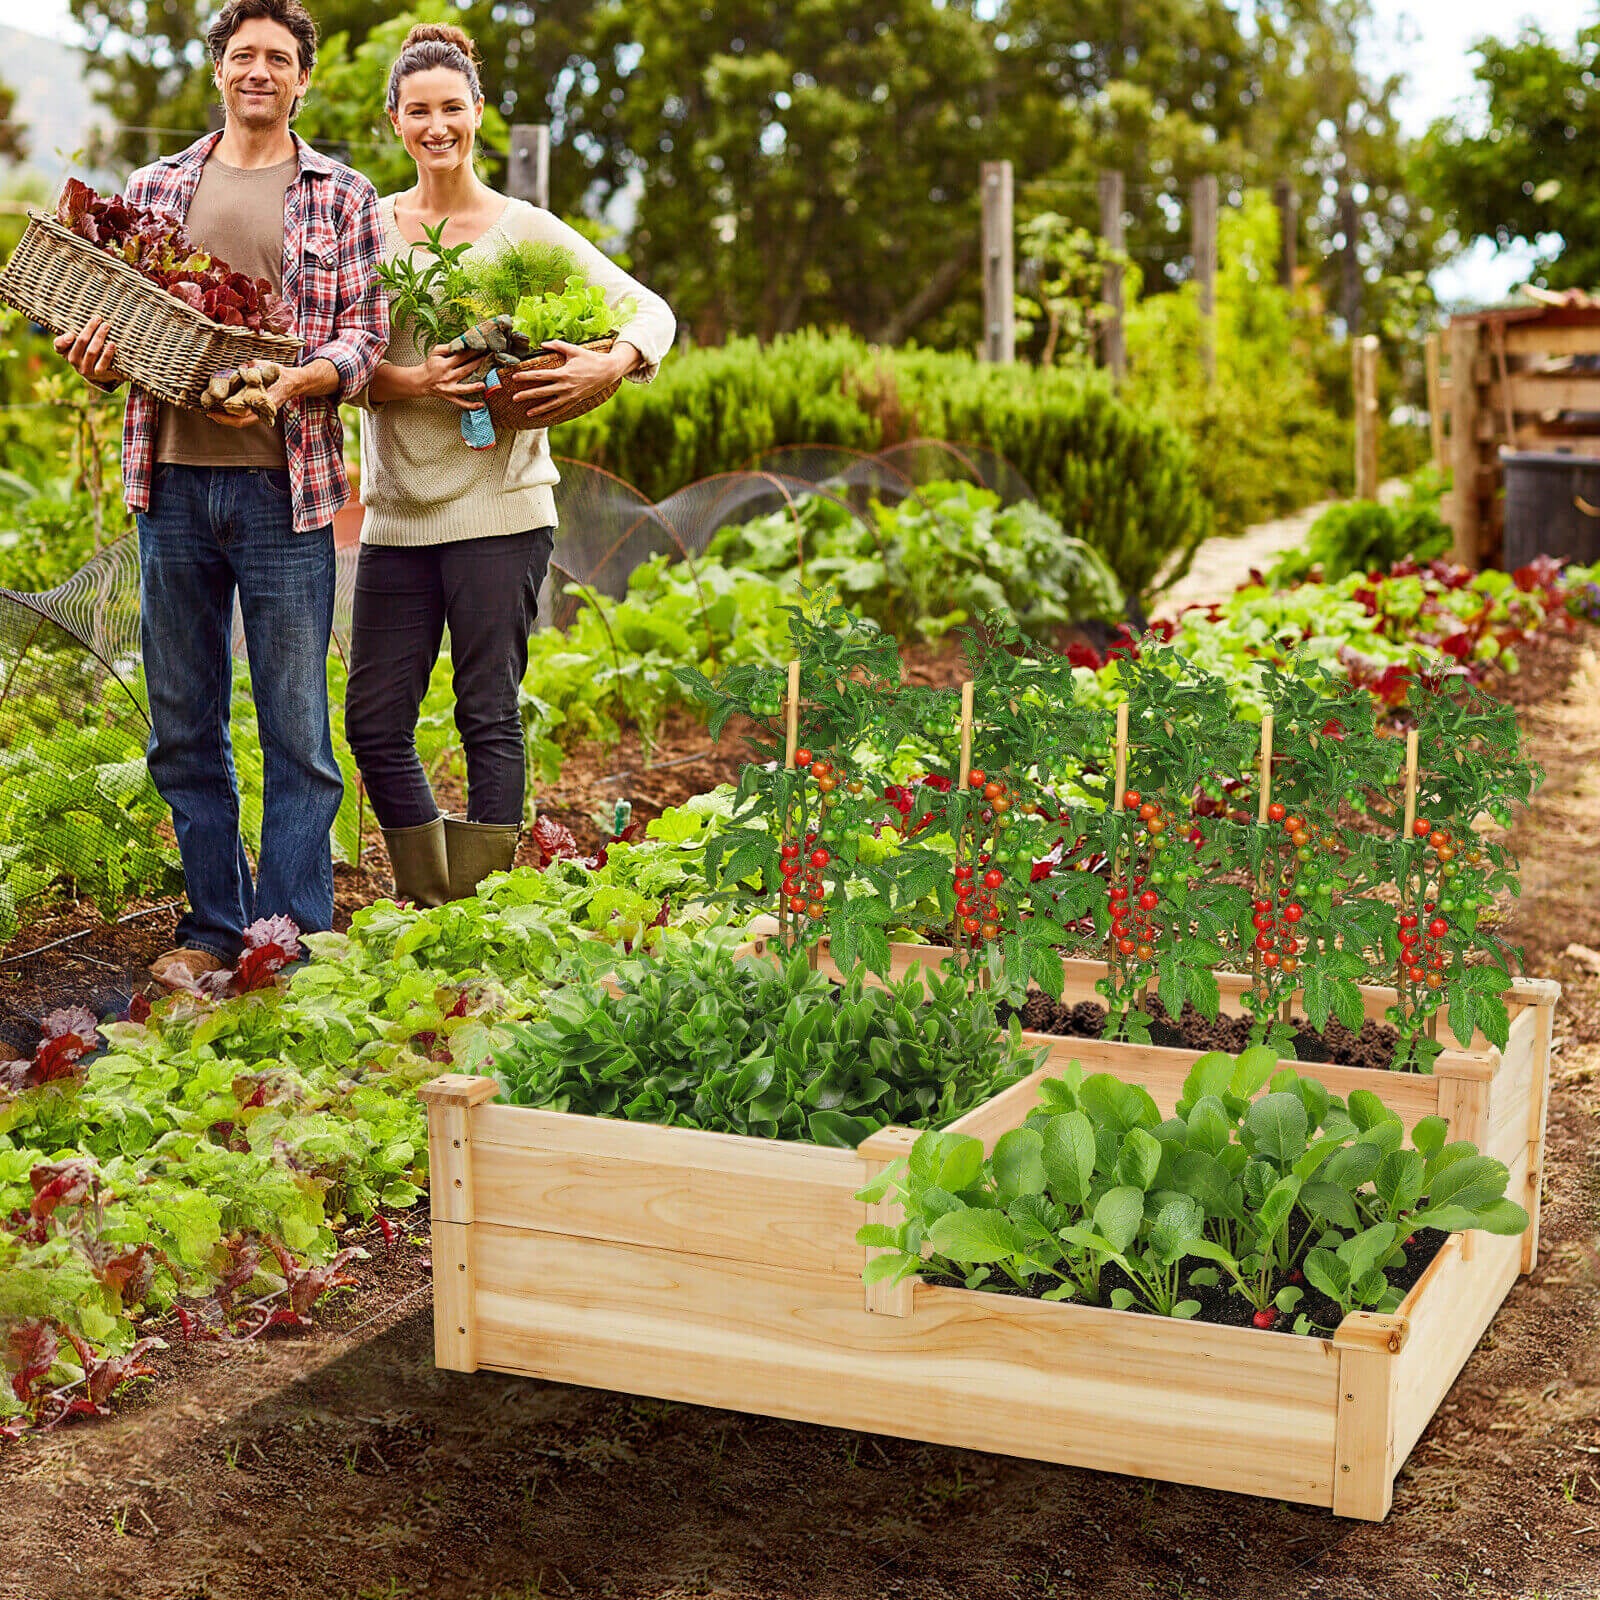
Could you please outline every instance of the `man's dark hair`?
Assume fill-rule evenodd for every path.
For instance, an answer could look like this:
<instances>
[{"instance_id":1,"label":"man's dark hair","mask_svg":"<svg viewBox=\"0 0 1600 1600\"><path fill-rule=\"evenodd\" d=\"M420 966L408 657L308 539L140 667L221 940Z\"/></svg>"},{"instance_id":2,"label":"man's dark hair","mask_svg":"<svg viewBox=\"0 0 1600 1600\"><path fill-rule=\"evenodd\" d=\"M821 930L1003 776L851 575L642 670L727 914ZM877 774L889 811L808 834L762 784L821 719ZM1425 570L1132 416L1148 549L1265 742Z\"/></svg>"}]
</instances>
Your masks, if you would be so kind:
<instances>
[{"instance_id":1,"label":"man's dark hair","mask_svg":"<svg viewBox=\"0 0 1600 1600\"><path fill-rule=\"evenodd\" d=\"M206 43L213 65L220 67L226 52L228 41L245 22L256 20L271 21L287 29L296 39L299 68L309 72L315 63L318 35L316 22L300 0L229 0L206 32ZM298 113L302 102L297 100L291 112L291 122Z\"/></svg>"}]
</instances>

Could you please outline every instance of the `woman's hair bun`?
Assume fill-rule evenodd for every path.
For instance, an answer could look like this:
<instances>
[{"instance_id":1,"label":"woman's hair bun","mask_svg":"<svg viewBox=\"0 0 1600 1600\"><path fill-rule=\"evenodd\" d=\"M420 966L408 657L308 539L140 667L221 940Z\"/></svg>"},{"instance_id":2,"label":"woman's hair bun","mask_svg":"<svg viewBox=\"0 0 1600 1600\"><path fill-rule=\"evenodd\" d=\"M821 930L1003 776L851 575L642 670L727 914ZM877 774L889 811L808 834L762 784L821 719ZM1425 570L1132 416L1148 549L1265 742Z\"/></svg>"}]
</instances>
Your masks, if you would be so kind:
<instances>
[{"instance_id":1,"label":"woman's hair bun","mask_svg":"<svg viewBox=\"0 0 1600 1600\"><path fill-rule=\"evenodd\" d=\"M480 64L480 58L475 44L466 32L458 26L435 23L416 24L410 29L402 47L403 52L417 44L433 42L452 46L461 51L474 66Z\"/></svg>"}]
</instances>

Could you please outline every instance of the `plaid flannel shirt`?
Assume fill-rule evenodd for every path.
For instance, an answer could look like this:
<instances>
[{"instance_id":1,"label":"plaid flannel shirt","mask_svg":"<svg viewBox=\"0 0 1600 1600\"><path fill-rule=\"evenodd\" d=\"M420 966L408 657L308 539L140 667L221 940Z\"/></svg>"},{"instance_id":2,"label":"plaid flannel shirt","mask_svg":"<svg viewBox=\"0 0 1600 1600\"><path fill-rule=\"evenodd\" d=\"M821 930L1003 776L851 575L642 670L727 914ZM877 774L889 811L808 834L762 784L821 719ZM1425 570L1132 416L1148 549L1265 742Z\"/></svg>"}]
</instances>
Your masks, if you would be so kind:
<instances>
[{"instance_id":1,"label":"plaid flannel shirt","mask_svg":"<svg viewBox=\"0 0 1600 1600\"><path fill-rule=\"evenodd\" d=\"M303 346L301 365L322 357L335 365L340 381L337 394L303 398L285 407L282 418L296 532L327 526L349 497L338 403L366 386L389 341L388 306L376 273L383 243L375 189L363 175L320 154L292 134L300 163L298 176L285 193L282 297L293 313ZM222 136L219 132L132 174L123 192L130 202L186 217L206 161ZM122 452L124 498L131 511L148 511L160 403L146 391L134 386L126 404Z\"/></svg>"}]
</instances>

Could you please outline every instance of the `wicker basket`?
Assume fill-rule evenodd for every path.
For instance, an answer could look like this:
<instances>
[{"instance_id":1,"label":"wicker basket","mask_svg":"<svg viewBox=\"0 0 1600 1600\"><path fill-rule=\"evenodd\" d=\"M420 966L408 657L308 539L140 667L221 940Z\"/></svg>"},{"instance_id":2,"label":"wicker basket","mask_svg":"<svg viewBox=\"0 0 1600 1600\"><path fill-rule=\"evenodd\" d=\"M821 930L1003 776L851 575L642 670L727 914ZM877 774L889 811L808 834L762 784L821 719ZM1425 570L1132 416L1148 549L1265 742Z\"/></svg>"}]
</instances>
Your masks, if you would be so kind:
<instances>
[{"instance_id":1,"label":"wicker basket","mask_svg":"<svg viewBox=\"0 0 1600 1600\"><path fill-rule=\"evenodd\" d=\"M117 348L116 365L123 376L168 403L199 411L205 386L215 373L254 361L270 360L286 366L296 363L302 343L296 338L219 325L155 285L130 265L82 239L47 214L30 212L30 221L17 248L0 276L0 299L55 333L80 330L93 316L105 318Z\"/></svg>"},{"instance_id":2,"label":"wicker basket","mask_svg":"<svg viewBox=\"0 0 1600 1600\"><path fill-rule=\"evenodd\" d=\"M499 383L488 391L486 404L497 433L503 430L527 430L552 427L574 419L596 408L614 396L620 387L620 379L604 389L562 409L551 418L536 423L529 420L521 404L515 402L509 380L517 372L554 369L565 364L566 357L562 353L547 351L519 363L498 368ZM614 338L584 341L584 347L604 354L613 348Z\"/></svg>"}]
</instances>

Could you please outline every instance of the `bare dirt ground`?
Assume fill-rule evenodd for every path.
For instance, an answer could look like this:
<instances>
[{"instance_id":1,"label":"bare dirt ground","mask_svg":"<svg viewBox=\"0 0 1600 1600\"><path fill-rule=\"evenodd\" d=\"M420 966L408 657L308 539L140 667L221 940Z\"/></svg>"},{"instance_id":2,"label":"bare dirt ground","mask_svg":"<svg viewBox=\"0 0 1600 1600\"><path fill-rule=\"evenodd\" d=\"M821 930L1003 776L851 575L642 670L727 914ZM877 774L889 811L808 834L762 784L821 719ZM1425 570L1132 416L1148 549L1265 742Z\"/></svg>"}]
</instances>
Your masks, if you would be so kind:
<instances>
[{"instance_id":1,"label":"bare dirt ground","mask_svg":"<svg viewBox=\"0 0 1600 1600\"><path fill-rule=\"evenodd\" d=\"M1561 979L1540 1267L1517 1286L1399 1478L1394 1511L1383 1525L1341 1522L1322 1511L869 1436L497 1376L434 1370L424 1234L373 1251L360 1288L323 1315L320 1332L237 1349L176 1346L163 1363L167 1379L121 1402L113 1418L33 1441L0 1457L0 1598L11 1600L377 1600L382 1597L737 1597L741 1600L989 1600L1332 1597L1336 1600L1595 1600L1600 1591L1600 1263L1596 1245L1600 1095L1600 970L1568 946L1600 947L1600 638L1594 631L1529 655L1527 675L1510 689L1548 779L1532 813L1516 830L1526 892L1509 919L1532 973ZM686 762L691 790L710 779Z\"/></svg>"}]
</instances>

